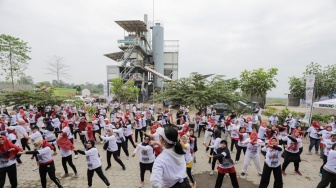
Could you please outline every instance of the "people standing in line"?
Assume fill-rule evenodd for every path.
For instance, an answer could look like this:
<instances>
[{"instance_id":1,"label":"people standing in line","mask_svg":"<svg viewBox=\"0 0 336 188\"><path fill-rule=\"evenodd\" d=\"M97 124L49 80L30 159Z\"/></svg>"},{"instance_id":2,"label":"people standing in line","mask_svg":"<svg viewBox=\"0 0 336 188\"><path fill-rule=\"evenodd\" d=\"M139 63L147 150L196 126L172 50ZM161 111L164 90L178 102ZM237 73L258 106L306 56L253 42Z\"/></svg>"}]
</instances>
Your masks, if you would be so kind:
<instances>
[{"instance_id":1,"label":"people standing in line","mask_svg":"<svg viewBox=\"0 0 336 188\"><path fill-rule=\"evenodd\" d=\"M154 163L150 180L152 188L168 187L175 188L189 188L191 187L185 173L186 165L184 155L185 153L178 139L178 134L177 130L171 127L167 127L164 129L160 129L160 139L161 145L165 148L162 152L156 159Z\"/></svg>"},{"instance_id":2,"label":"people standing in line","mask_svg":"<svg viewBox=\"0 0 336 188\"><path fill-rule=\"evenodd\" d=\"M269 144L265 147L261 149L265 152L266 152L264 165L260 182L259 187L260 188L267 188L269 184L270 178L272 172L273 170L274 180L273 188L283 188L283 182L281 168L281 163L280 163L282 148L278 146L278 140L273 137L269 139Z\"/></svg>"},{"instance_id":3,"label":"people standing in line","mask_svg":"<svg viewBox=\"0 0 336 188\"><path fill-rule=\"evenodd\" d=\"M42 187L45 188L47 187L47 182L46 175L48 174L50 179L56 184L58 188L62 188L62 186L58 178L56 177L55 172L56 171L54 162L52 158L52 154L53 146L50 145L47 141L38 139L39 140L35 140L34 145L34 151L23 151L18 153L21 154L30 154L37 155L39 164L39 171L41 182Z\"/></svg>"},{"instance_id":4,"label":"people standing in line","mask_svg":"<svg viewBox=\"0 0 336 188\"><path fill-rule=\"evenodd\" d=\"M109 188L110 184L108 180L104 174L102 170L102 166L101 161L97 148L95 148L95 141L93 140L88 140L86 143L86 151L78 150L79 149L74 149L74 151L76 151L81 154L86 156L87 165L88 167L87 174L88 184L89 188L93 187L92 186L92 179L95 171L97 174Z\"/></svg>"},{"instance_id":5,"label":"people standing in line","mask_svg":"<svg viewBox=\"0 0 336 188\"><path fill-rule=\"evenodd\" d=\"M15 188L18 186L17 177L16 156L19 152L23 149L14 144L4 136L0 136L0 187L4 187L6 179L6 173L7 175L11 185L11 187Z\"/></svg>"},{"instance_id":6,"label":"people standing in line","mask_svg":"<svg viewBox=\"0 0 336 188\"><path fill-rule=\"evenodd\" d=\"M136 144L136 147L132 155L133 158L137 152L140 151L140 163L139 161L140 169L140 177L141 181L140 182L140 186L141 188L144 187L144 179L145 171L148 170L152 173L152 169L154 162L155 158L152 145L150 142L150 138L149 136L145 136L144 138L144 142L143 142L140 144Z\"/></svg>"},{"instance_id":7,"label":"people standing in line","mask_svg":"<svg viewBox=\"0 0 336 188\"><path fill-rule=\"evenodd\" d=\"M72 151L74 147L72 142L70 141L66 132L62 132L61 135L61 137L57 140L57 144L59 148L62 158L62 165L65 173L64 174L62 177L63 178L70 176L69 175L67 167L67 162L72 169L73 169L74 173L74 177L77 178L78 176L77 170L74 164L73 165L72 155Z\"/></svg>"},{"instance_id":8,"label":"people standing in line","mask_svg":"<svg viewBox=\"0 0 336 188\"><path fill-rule=\"evenodd\" d=\"M222 140L220 143L220 148L217 149L217 153L216 155L212 155L208 154L206 155L210 158L217 159L219 162L218 171L218 175L216 181L215 188L221 188L224 178L225 174L228 173L230 177L231 183L233 187L234 188L239 188L236 172L233 161L231 158L229 150L227 146L227 142L226 140Z\"/></svg>"}]
</instances>

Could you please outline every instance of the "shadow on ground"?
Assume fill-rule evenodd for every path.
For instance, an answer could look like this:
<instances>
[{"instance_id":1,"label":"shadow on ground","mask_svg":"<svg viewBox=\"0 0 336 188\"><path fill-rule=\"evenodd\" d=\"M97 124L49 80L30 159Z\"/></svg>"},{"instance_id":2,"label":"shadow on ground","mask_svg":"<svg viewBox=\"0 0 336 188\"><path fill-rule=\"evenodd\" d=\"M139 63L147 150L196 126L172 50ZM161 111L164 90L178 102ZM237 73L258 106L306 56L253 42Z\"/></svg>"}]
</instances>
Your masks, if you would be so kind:
<instances>
[{"instance_id":1,"label":"shadow on ground","mask_svg":"<svg viewBox=\"0 0 336 188\"><path fill-rule=\"evenodd\" d=\"M214 188L217 176L217 174L215 174L212 176L209 175L209 172L202 172L204 173L196 174L194 176L197 184L197 188ZM238 182L240 187L243 188L257 188L258 186L249 181L245 180L247 179L239 178L238 176ZM224 179L222 186L223 187L232 187L231 181L229 176L225 176Z\"/></svg>"}]
</instances>

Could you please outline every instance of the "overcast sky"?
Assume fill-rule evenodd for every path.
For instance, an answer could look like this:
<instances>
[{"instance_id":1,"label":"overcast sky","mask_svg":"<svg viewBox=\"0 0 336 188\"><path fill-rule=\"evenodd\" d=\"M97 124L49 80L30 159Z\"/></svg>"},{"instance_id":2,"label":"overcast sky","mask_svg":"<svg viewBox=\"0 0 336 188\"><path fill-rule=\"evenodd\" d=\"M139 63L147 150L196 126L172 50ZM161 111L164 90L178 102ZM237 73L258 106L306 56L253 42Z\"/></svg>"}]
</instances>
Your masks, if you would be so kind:
<instances>
[{"instance_id":1,"label":"overcast sky","mask_svg":"<svg viewBox=\"0 0 336 188\"><path fill-rule=\"evenodd\" d=\"M285 97L284 93L288 93L288 76L300 76L309 62L317 62L324 66L336 63L336 1L332 0L319 1L315 0L229 0L155 0L155 20L160 20L164 22L165 40L179 40L180 47L179 62L179 77L187 77L191 72L208 73L225 74L227 78L238 77L244 69L251 70L261 68L267 69L273 67L279 68L277 88L268 93L268 97ZM148 14L149 20L153 19L153 0L0 0L0 33L18 37L27 42L32 49L29 67L25 74L33 76L35 82L55 79L55 77L45 74L48 60L53 55L64 57L64 63L70 66L71 78L64 81L72 83L83 83L87 82L102 83L106 80L106 66L114 61L102 55L119 51L117 41L123 38L125 32L113 21L118 20L143 20L144 14Z\"/></svg>"}]
</instances>

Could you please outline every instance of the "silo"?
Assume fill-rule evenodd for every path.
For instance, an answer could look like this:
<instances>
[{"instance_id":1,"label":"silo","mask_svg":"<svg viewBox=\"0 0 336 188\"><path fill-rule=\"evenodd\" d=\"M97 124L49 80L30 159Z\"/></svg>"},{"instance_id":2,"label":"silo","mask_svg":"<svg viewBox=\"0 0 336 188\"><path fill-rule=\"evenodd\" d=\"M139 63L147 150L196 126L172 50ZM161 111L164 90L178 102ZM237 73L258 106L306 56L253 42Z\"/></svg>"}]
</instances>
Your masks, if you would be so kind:
<instances>
[{"instance_id":1,"label":"silo","mask_svg":"<svg viewBox=\"0 0 336 188\"><path fill-rule=\"evenodd\" d=\"M163 75L164 75L164 29L161 25L160 23L155 23L155 24L152 29L152 43L153 59L155 70ZM154 82L156 87L161 87L162 82L161 79L156 76L155 77L155 82Z\"/></svg>"}]
</instances>

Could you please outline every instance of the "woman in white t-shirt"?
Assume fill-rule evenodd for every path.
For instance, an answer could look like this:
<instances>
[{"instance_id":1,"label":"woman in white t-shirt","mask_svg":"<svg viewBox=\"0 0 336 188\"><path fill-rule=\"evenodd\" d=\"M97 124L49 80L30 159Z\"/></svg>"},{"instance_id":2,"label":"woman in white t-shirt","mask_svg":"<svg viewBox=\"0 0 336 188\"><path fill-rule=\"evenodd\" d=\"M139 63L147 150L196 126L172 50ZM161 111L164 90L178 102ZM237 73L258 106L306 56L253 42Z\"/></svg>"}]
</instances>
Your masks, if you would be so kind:
<instances>
[{"instance_id":1,"label":"woman in white t-shirt","mask_svg":"<svg viewBox=\"0 0 336 188\"><path fill-rule=\"evenodd\" d=\"M95 171L97 174L109 188L110 184L108 180L104 174L103 174L101 161L99 155L97 148L95 148L95 141L93 140L88 140L86 144L86 146L87 150L85 151L74 149L73 150L83 155L86 155L86 159L88 168L87 172L88 186L91 187L92 185L92 179Z\"/></svg>"},{"instance_id":2,"label":"woman in white t-shirt","mask_svg":"<svg viewBox=\"0 0 336 188\"><path fill-rule=\"evenodd\" d=\"M263 151L266 152L265 161L259 187L263 188L267 188L269 184L270 178L270 176L273 170L274 178L274 188L281 188L283 187L283 183L281 171L281 163L280 163L282 148L278 146L278 142L276 138L272 137L269 141L269 145L268 143L267 147L262 148Z\"/></svg>"},{"instance_id":3,"label":"woman in white t-shirt","mask_svg":"<svg viewBox=\"0 0 336 188\"><path fill-rule=\"evenodd\" d=\"M150 144L150 137L146 135L144 138L144 142L140 144L136 144L136 148L133 153L132 156L133 158L137 152L138 151L140 151L140 178L141 180L139 188L144 186L144 179L145 171L148 170L152 173L152 169L155 158L152 144Z\"/></svg>"},{"instance_id":4,"label":"woman in white t-shirt","mask_svg":"<svg viewBox=\"0 0 336 188\"><path fill-rule=\"evenodd\" d=\"M47 187L47 182L46 175L48 174L50 179L56 184L58 188L62 188L62 186L59 180L56 176L55 171L56 171L54 162L52 158L52 146L45 141L40 139L36 139L34 143L34 151L27 151L19 152L19 154L32 154L37 156L38 158L39 166L39 170L41 182L42 187L45 188Z\"/></svg>"},{"instance_id":5,"label":"woman in white t-shirt","mask_svg":"<svg viewBox=\"0 0 336 188\"><path fill-rule=\"evenodd\" d=\"M75 176L73 177L77 178L78 176L76 168L72 161L72 151L74 147L72 142L70 141L66 132L62 132L60 136L61 136L57 141L57 146L58 144L59 148L62 158L62 165L65 172L65 174L61 177L64 178L69 176L67 167L66 163L70 164L68 165L73 169Z\"/></svg>"},{"instance_id":6,"label":"woman in white t-shirt","mask_svg":"<svg viewBox=\"0 0 336 188\"><path fill-rule=\"evenodd\" d=\"M194 188L196 187L196 183L194 178L191 172L193 164L193 161L192 156L190 150L190 144L188 143L189 137L187 135L183 135L181 138L180 142L182 146L184 153L185 151L184 157L185 155L186 167L186 171L190 181L191 181L192 185L192 188Z\"/></svg>"}]
</instances>

